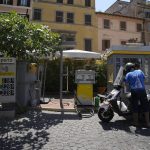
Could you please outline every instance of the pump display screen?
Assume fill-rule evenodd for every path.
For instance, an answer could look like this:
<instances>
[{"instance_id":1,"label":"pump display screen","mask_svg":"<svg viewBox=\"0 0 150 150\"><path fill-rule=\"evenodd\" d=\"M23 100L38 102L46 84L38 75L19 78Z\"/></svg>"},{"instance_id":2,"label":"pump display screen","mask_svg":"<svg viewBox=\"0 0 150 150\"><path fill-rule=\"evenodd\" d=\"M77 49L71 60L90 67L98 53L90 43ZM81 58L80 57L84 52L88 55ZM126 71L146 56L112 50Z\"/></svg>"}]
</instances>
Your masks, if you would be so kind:
<instances>
[{"instance_id":1,"label":"pump display screen","mask_svg":"<svg viewBox=\"0 0 150 150\"><path fill-rule=\"evenodd\" d=\"M75 74L75 82L78 83L95 83L95 72L94 71L82 70L77 70Z\"/></svg>"}]
</instances>

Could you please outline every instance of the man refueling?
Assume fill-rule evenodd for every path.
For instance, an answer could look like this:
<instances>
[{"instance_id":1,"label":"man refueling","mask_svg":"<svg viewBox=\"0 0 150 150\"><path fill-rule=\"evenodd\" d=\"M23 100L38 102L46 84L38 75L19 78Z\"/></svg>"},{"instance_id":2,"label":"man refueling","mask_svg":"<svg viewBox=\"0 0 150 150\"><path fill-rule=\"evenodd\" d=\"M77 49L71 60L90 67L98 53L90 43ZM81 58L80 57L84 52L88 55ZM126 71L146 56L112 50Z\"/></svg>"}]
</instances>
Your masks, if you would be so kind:
<instances>
[{"instance_id":1,"label":"man refueling","mask_svg":"<svg viewBox=\"0 0 150 150\"><path fill-rule=\"evenodd\" d=\"M129 86L131 94L132 99L131 103L133 112L133 125L138 126L139 126L138 117L138 103L140 102L143 111L145 116L146 127L150 127L149 112L149 103L148 101L144 83L145 77L144 73L140 70L140 64L138 63L132 64L134 63L127 63L125 67L126 67L126 72L128 72L125 77L125 81Z\"/></svg>"}]
</instances>

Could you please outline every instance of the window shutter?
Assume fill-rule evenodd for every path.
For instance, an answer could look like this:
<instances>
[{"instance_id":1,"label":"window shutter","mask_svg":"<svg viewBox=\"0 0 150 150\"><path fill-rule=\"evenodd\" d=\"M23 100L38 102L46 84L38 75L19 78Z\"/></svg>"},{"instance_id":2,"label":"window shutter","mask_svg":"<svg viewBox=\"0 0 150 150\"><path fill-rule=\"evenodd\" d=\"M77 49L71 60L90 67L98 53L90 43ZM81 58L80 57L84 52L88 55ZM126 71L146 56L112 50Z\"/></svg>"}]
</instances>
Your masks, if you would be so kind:
<instances>
[{"instance_id":1,"label":"window shutter","mask_svg":"<svg viewBox=\"0 0 150 150\"><path fill-rule=\"evenodd\" d=\"M92 51L92 40L90 39L85 39L85 50L88 51Z\"/></svg>"},{"instance_id":2,"label":"window shutter","mask_svg":"<svg viewBox=\"0 0 150 150\"><path fill-rule=\"evenodd\" d=\"M20 0L17 1L17 6L20 6Z\"/></svg>"},{"instance_id":3,"label":"window shutter","mask_svg":"<svg viewBox=\"0 0 150 150\"><path fill-rule=\"evenodd\" d=\"M13 0L10 0L10 5L13 5Z\"/></svg>"},{"instance_id":4,"label":"window shutter","mask_svg":"<svg viewBox=\"0 0 150 150\"><path fill-rule=\"evenodd\" d=\"M30 0L27 0L27 6L30 7Z\"/></svg>"}]
</instances>

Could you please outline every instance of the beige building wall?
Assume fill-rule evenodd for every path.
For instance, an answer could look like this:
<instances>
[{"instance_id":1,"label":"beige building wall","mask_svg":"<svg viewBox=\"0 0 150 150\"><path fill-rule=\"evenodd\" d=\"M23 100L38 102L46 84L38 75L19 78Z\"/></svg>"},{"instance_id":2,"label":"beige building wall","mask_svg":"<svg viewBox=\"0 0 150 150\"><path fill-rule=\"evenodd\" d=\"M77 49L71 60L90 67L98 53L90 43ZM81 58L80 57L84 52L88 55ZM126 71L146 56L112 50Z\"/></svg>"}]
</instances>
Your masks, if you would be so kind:
<instances>
[{"instance_id":1,"label":"beige building wall","mask_svg":"<svg viewBox=\"0 0 150 150\"><path fill-rule=\"evenodd\" d=\"M141 42L142 35L141 32L137 32L137 24L142 24L142 19L137 19L129 17L125 17L118 15L112 15L104 13L97 13L98 21L98 50L101 51L102 51L102 40L110 40L110 46L117 45L121 45L121 41L127 42L131 39L135 39L138 41L136 42ZM120 30L120 21L125 21L127 26L126 31L124 31ZM104 19L106 19L110 20L110 27L109 29L105 29L104 26Z\"/></svg>"},{"instance_id":2,"label":"beige building wall","mask_svg":"<svg viewBox=\"0 0 150 150\"><path fill-rule=\"evenodd\" d=\"M143 21L145 27L144 28L143 36L143 40L142 42L146 45L150 45L150 31L149 27L150 19L150 1L148 0L130 0L129 2L122 0L118 0L108 8L105 12L105 13L116 14L125 15L125 16L141 18L145 19L144 22Z\"/></svg>"}]
</instances>

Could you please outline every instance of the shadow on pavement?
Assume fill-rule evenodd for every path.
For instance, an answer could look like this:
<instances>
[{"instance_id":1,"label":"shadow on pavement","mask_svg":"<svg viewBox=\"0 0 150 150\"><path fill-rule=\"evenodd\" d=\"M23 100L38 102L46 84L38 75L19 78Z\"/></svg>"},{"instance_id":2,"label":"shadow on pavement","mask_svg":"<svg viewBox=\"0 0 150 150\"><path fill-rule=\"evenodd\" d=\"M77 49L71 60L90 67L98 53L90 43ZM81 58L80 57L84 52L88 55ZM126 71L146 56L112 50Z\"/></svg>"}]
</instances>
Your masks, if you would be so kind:
<instances>
[{"instance_id":1,"label":"shadow on pavement","mask_svg":"<svg viewBox=\"0 0 150 150\"><path fill-rule=\"evenodd\" d=\"M33 111L33 110L28 112L21 118L20 118L13 120L1 120L0 123L0 149L5 150L9 150L9 149L13 150L30 149L41 149L49 140L50 133L47 130L51 127L63 122L63 120L76 120L81 119L75 114L68 114L62 113L56 114L58 113L52 114L48 113L39 111Z\"/></svg>"},{"instance_id":2,"label":"shadow on pavement","mask_svg":"<svg viewBox=\"0 0 150 150\"><path fill-rule=\"evenodd\" d=\"M102 127L104 130L113 130L115 131L122 130L128 133L139 134L145 136L150 136L150 128L138 127L136 127L132 126L131 121L127 120L115 120L117 121L107 123L103 122L99 122L99 123Z\"/></svg>"}]
</instances>

